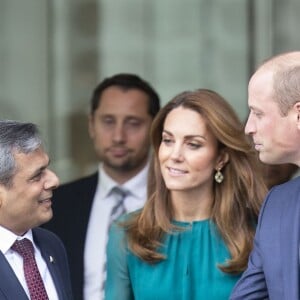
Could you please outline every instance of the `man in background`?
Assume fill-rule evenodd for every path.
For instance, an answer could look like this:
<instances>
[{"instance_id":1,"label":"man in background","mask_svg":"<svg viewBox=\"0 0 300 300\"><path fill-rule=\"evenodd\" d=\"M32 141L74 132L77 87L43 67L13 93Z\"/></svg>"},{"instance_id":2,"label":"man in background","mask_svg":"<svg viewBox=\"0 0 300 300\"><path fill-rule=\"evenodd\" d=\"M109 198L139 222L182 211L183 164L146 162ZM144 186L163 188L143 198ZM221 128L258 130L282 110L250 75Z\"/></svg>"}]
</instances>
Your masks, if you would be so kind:
<instances>
[{"instance_id":1,"label":"man in background","mask_svg":"<svg viewBox=\"0 0 300 300\"><path fill-rule=\"evenodd\" d=\"M42 146L42 142L35 124L29 123L23 123L15 121L1 120L0 125L0 279L0 299L9 299L26 300L30 299L49 300L69 300L73 299L66 252L61 241L52 233L38 226L49 221L52 217L51 199L53 191L60 183L57 177L49 168L49 158Z\"/></svg>"},{"instance_id":2,"label":"man in background","mask_svg":"<svg viewBox=\"0 0 300 300\"><path fill-rule=\"evenodd\" d=\"M149 132L153 119L160 108L160 102L159 97L153 88L144 80L134 74L117 74L101 82L94 90L91 101L91 111L89 117L89 133L99 160L98 172L92 175L61 186L54 194L53 208L56 216L45 226L60 236L66 247L70 263L71 277L75 299L96 300L103 299L105 279L106 247L109 227L112 221L123 213L132 211L142 207L146 199L147 174L148 170L150 147Z\"/></svg>"}]
</instances>

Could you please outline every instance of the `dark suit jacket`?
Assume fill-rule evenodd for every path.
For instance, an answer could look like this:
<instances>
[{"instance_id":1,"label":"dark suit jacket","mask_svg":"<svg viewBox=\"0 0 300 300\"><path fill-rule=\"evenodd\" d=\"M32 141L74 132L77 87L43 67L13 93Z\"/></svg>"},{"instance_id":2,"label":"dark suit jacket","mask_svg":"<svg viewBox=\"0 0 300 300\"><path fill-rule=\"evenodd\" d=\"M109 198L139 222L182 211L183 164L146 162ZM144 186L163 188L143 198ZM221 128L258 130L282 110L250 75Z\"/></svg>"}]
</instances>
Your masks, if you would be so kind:
<instances>
[{"instance_id":1,"label":"dark suit jacket","mask_svg":"<svg viewBox=\"0 0 300 300\"><path fill-rule=\"evenodd\" d=\"M33 231L33 237L36 244L38 246L51 274L60 300L73 300L72 294L69 270L66 253L62 243L54 234L42 228L35 228ZM0 252L0 300L29 300L23 288L2 252ZM54 261L50 262L49 256L53 257Z\"/></svg>"},{"instance_id":2,"label":"dark suit jacket","mask_svg":"<svg viewBox=\"0 0 300 300\"><path fill-rule=\"evenodd\" d=\"M71 279L73 290L74 299L79 300L83 299L84 248L87 229L90 213L96 189L98 178L98 172L92 175L61 186L58 189L54 190L53 197L53 216L52 220L43 226L56 233L62 240L66 248L69 260Z\"/></svg>"},{"instance_id":3,"label":"dark suit jacket","mask_svg":"<svg viewBox=\"0 0 300 300\"><path fill-rule=\"evenodd\" d=\"M261 211L255 238L255 243L253 251L250 257L247 269L237 284L230 299L235 300L258 300L262 299L281 300L300 300L299 287L299 266L300 210L300 177L283 184L275 187L268 194Z\"/></svg>"}]
</instances>

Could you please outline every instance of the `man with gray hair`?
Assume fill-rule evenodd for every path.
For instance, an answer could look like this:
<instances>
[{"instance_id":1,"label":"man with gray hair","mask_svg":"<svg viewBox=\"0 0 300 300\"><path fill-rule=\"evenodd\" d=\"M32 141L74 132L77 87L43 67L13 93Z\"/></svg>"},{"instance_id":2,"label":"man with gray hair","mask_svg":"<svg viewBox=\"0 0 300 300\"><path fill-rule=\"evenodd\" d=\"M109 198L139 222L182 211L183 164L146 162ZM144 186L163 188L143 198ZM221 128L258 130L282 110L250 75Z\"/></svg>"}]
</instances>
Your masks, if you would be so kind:
<instances>
[{"instance_id":1,"label":"man with gray hair","mask_svg":"<svg viewBox=\"0 0 300 300\"><path fill-rule=\"evenodd\" d=\"M299 257L300 235L300 179L299 177L277 186L273 187L267 196L261 210L254 243L254 248L249 259L248 267L237 284L230 299L235 300L257 300L261 299L282 300L300 300L299 280L300 276ZM279 54L263 63L250 79L248 90L248 102L250 113L244 131L251 136L261 161L268 164L277 164L290 163L300 167L300 51Z\"/></svg>"},{"instance_id":2,"label":"man with gray hair","mask_svg":"<svg viewBox=\"0 0 300 300\"><path fill-rule=\"evenodd\" d=\"M37 227L52 218L51 198L53 189L57 187L59 183L57 176L48 168L49 158L43 148L42 142L35 124L6 120L0 120L0 279L0 299L36 300L57 299L69 300L73 298L72 293L67 259L64 247L59 238L48 230Z\"/></svg>"}]
</instances>

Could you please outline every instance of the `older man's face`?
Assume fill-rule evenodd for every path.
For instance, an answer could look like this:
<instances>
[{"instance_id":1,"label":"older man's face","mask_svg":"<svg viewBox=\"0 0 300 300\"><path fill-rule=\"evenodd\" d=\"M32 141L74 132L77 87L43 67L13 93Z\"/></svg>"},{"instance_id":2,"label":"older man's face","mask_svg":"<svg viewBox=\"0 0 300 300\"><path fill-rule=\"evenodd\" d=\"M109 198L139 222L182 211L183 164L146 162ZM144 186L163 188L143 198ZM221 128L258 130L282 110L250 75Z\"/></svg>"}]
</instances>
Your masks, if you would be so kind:
<instances>
[{"instance_id":1,"label":"older man's face","mask_svg":"<svg viewBox=\"0 0 300 300\"><path fill-rule=\"evenodd\" d=\"M13 178L12 185L8 187L0 185L0 225L8 229L18 235L21 235L30 229L40 225L48 221L52 218L52 210L51 206L52 190L58 186L59 181L56 175L48 169L49 161L48 156L41 147L35 151L28 154L15 152L14 155L16 163L16 172Z\"/></svg>"}]
</instances>

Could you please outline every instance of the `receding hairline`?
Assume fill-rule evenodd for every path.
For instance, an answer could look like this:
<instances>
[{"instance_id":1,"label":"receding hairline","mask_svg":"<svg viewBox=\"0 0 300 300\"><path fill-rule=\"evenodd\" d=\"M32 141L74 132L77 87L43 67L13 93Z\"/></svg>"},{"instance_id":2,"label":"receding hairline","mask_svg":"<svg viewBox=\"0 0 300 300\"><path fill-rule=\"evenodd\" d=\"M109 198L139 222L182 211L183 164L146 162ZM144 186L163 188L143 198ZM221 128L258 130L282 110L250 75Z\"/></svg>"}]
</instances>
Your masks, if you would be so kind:
<instances>
[{"instance_id":1,"label":"receding hairline","mask_svg":"<svg viewBox=\"0 0 300 300\"><path fill-rule=\"evenodd\" d=\"M272 78L279 71L283 71L288 69L291 67L300 66L300 51L292 51L290 52L285 52L269 58L263 61L258 67L251 77L249 83L250 84L253 80L261 75L269 72Z\"/></svg>"},{"instance_id":2,"label":"receding hairline","mask_svg":"<svg viewBox=\"0 0 300 300\"><path fill-rule=\"evenodd\" d=\"M254 74L257 72L268 70L277 72L275 71L279 68L288 68L294 66L300 65L300 51L294 51L290 52L287 52L279 54L268 59L264 61L258 66L257 70Z\"/></svg>"},{"instance_id":3,"label":"receding hairline","mask_svg":"<svg viewBox=\"0 0 300 300\"><path fill-rule=\"evenodd\" d=\"M248 86L248 91L256 85L257 80L262 84L262 79L265 83L264 89L271 89L272 96L273 100L277 103L279 109L282 116L286 116L288 112L294 104L296 102L292 99L299 99L299 89L300 51L293 51L279 54L268 59L261 64L256 71L251 77Z\"/></svg>"}]
</instances>

